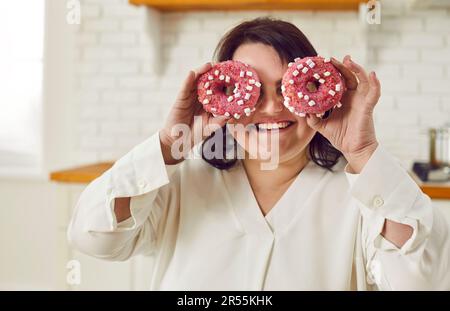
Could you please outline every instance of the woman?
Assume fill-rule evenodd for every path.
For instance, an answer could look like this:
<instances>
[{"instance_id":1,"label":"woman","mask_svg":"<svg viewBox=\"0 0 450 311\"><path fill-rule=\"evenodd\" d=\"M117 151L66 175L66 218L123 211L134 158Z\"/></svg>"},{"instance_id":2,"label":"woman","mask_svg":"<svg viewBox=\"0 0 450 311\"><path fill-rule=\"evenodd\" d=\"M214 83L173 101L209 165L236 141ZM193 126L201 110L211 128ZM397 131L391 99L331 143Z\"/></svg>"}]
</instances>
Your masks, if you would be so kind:
<instances>
[{"instance_id":1,"label":"woman","mask_svg":"<svg viewBox=\"0 0 450 311\"><path fill-rule=\"evenodd\" d=\"M348 88L342 100L343 106L320 119L316 116L298 117L283 107L280 82L288 62L296 57L315 56L316 52L302 32L290 23L266 18L261 18L239 24L222 39L216 51L217 61L232 59L247 63L255 69L262 82L261 96L253 115L235 120L213 116L203 111L196 98L196 79L212 67L209 63L189 73L183 84L164 128L117 161L113 167L91 183L81 195L69 227L68 236L73 245L86 254L109 260L125 260L136 254L149 254L155 258L151 290L296 290L449 289L449 243L446 237L448 225L400 164L377 143L373 120L373 110L380 96L380 84L374 72L369 74L347 55L342 62L332 60L345 79ZM262 159L248 157L250 147L238 136L231 142L246 150L244 159L222 159L186 160L174 158L172 148L178 137L172 133L172 128L180 124L194 128L213 124L225 128L236 122L243 125L280 124L287 121L290 126L279 130L279 159L277 169L261 170ZM257 131L259 143L270 131Z\"/></svg>"}]
</instances>

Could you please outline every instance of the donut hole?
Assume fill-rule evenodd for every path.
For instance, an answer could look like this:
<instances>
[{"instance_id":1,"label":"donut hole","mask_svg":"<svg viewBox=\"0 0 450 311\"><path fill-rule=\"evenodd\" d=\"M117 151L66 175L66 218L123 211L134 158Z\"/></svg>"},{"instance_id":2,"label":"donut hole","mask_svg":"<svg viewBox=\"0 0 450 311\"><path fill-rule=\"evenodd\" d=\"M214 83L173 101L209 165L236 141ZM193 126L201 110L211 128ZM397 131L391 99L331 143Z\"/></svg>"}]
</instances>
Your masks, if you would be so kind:
<instances>
[{"instance_id":1,"label":"donut hole","mask_svg":"<svg viewBox=\"0 0 450 311\"><path fill-rule=\"evenodd\" d=\"M235 87L234 85L227 85L225 84L221 86L221 92L227 96L230 96L234 94L233 92Z\"/></svg>"},{"instance_id":2,"label":"donut hole","mask_svg":"<svg viewBox=\"0 0 450 311\"><path fill-rule=\"evenodd\" d=\"M308 82L307 81L306 88L307 90L312 93L317 91L319 89L320 85L320 83L318 81L312 80Z\"/></svg>"}]
</instances>

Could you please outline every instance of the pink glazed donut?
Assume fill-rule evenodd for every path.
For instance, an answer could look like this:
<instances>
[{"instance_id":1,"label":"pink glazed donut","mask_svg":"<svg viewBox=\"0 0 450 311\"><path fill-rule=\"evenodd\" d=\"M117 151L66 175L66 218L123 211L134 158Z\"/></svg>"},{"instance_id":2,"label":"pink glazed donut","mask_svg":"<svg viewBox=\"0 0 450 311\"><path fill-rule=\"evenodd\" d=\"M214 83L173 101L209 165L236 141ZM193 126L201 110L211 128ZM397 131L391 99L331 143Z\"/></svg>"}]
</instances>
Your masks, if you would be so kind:
<instances>
[{"instance_id":1,"label":"pink glazed donut","mask_svg":"<svg viewBox=\"0 0 450 311\"><path fill-rule=\"evenodd\" d=\"M200 77L198 81L197 90L198 100L203 106L204 110L211 113L215 116L219 116L233 117L238 120L242 115L249 116L255 109L260 93L261 84L256 71L248 65L238 61L232 61L230 60L216 64L207 72Z\"/></svg>"},{"instance_id":2,"label":"pink glazed donut","mask_svg":"<svg viewBox=\"0 0 450 311\"><path fill-rule=\"evenodd\" d=\"M345 90L345 83L340 73L329 60L331 59L318 56L316 57L295 58L294 62L289 63L289 67L282 79L282 92L284 99L284 106L300 117L304 117L308 114L315 114L319 117L323 116L325 112L334 107L341 108L340 101Z\"/></svg>"}]
</instances>

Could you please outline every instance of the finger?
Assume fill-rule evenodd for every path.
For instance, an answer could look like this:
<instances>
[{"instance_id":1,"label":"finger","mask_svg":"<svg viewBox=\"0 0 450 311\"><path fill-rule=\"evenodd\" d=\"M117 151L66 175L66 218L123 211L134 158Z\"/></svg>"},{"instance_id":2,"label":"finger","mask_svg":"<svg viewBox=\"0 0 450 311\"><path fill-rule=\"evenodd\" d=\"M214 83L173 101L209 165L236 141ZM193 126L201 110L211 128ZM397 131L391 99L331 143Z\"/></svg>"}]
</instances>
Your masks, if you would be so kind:
<instances>
[{"instance_id":1,"label":"finger","mask_svg":"<svg viewBox=\"0 0 450 311\"><path fill-rule=\"evenodd\" d=\"M381 93L381 84L378 78L377 77L375 72L371 72L369 75L369 90L367 96L368 101L372 104L372 107L376 105L380 97Z\"/></svg>"},{"instance_id":2,"label":"finger","mask_svg":"<svg viewBox=\"0 0 450 311\"><path fill-rule=\"evenodd\" d=\"M181 88L178 94L177 101L185 101L190 98L191 95L194 87L195 77L196 73L195 72L191 70L183 82L181 86Z\"/></svg>"},{"instance_id":3,"label":"finger","mask_svg":"<svg viewBox=\"0 0 450 311\"><path fill-rule=\"evenodd\" d=\"M190 70L187 76L183 82L181 86L181 89L178 95L177 100L178 101L185 101L189 99L195 89L195 83L199 76L208 71L211 67L211 63L208 62L194 70Z\"/></svg>"},{"instance_id":4,"label":"finger","mask_svg":"<svg viewBox=\"0 0 450 311\"><path fill-rule=\"evenodd\" d=\"M367 74L363 67L353 61L349 55L347 55L344 59L344 60L343 64L348 68L354 73L355 73L358 79L361 86L367 88L369 83L368 75Z\"/></svg>"},{"instance_id":5,"label":"finger","mask_svg":"<svg viewBox=\"0 0 450 311\"><path fill-rule=\"evenodd\" d=\"M343 76L345 80L347 88L351 90L355 90L358 86L358 82L354 73L340 62L334 58L331 58L332 62L332 63L340 72Z\"/></svg>"},{"instance_id":6,"label":"finger","mask_svg":"<svg viewBox=\"0 0 450 311\"><path fill-rule=\"evenodd\" d=\"M199 78L198 77L206 72L212 68L212 64L209 62L208 62L194 70L195 76L195 80Z\"/></svg>"}]
</instances>

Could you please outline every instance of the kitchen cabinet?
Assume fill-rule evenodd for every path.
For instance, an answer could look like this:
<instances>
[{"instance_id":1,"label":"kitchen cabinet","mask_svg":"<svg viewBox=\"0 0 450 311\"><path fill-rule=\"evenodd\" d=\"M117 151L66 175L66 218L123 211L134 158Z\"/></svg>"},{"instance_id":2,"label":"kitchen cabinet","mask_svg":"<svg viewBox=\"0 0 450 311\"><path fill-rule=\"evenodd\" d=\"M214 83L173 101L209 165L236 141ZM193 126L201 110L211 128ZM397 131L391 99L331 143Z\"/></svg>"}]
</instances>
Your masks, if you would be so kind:
<instances>
[{"instance_id":1,"label":"kitchen cabinet","mask_svg":"<svg viewBox=\"0 0 450 311\"><path fill-rule=\"evenodd\" d=\"M326 0L234 0L175 0L129 0L130 3L136 5L146 5L161 11L178 11L201 10L322 10L346 10L357 11L360 3L366 2L362 0L336 0L332 1Z\"/></svg>"}]
</instances>

